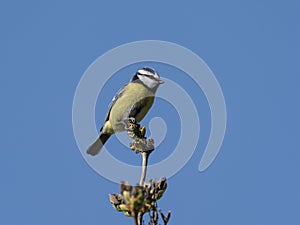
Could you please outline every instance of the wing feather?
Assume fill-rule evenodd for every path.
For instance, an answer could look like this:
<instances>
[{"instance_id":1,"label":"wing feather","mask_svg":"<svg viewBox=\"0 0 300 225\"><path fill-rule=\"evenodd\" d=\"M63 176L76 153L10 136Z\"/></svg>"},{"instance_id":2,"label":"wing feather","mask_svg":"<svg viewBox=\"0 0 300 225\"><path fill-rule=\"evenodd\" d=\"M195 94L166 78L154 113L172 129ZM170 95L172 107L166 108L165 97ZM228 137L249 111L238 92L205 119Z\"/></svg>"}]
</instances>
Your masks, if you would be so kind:
<instances>
[{"instance_id":1,"label":"wing feather","mask_svg":"<svg viewBox=\"0 0 300 225\"><path fill-rule=\"evenodd\" d=\"M125 87L128 85L124 85L122 88L121 87L115 96L114 96L108 108L110 109L107 111L106 118L104 122L104 125L109 119L110 113L112 108L116 102L123 94L125 90ZM103 127L100 130L101 132Z\"/></svg>"}]
</instances>

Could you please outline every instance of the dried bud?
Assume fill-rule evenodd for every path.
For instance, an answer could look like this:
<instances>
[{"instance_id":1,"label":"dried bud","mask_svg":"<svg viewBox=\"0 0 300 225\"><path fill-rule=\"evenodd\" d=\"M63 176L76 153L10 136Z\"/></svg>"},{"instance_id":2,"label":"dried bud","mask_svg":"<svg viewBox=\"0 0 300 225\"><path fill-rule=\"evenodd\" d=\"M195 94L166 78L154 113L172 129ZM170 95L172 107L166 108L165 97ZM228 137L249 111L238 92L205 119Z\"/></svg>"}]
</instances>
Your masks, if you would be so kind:
<instances>
[{"instance_id":1,"label":"dried bud","mask_svg":"<svg viewBox=\"0 0 300 225\"><path fill-rule=\"evenodd\" d=\"M130 212L128 211L123 214L126 216L131 217L132 216Z\"/></svg>"},{"instance_id":2,"label":"dried bud","mask_svg":"<svg viewBox=\"0 0 300 225\"><path fill-rule=\"evenodd\" d=\"M116 205L120 204L124 202L123 196L119 194L111 194L109 195L110 203Z\"/></svg>"},{"instance_id":3,"label":"dried bud","mask_svg":"<svg viewBox=\"0 0 300 225\"><path fill-rule=\"evenodd\" d=\"M141 138L142 137L144 137L146 133L146 127L145 126L141 126L140 129Z\"/></svg>"},{"instance_id":4,"label":"dried bud","mask_svg":"<svg viewBox=\"0 0 300 225\"><path fill-rule=\"evenodd\" d=\"M157 188L160 190L164 190L165 191L167 187L167 185L166 178L164 177L160 179L157 183Z\"/></svg>"},{"instance_id":5,"label":"dried bud","mask_svg":"<svg viewBox=\"0 0 300 225\"><path fill-rule=\"evenodd\" d=\"M128 208L126 204L123 204L119 205L119 211L123 211L127 212L128 210Z\"/></svg>"},{"instance_id":6,"label":"dried bud","mask_svg":"<svg viewBox=\"0 0 300 225\"><path fill-rule=\"evenodd\" d=\"M131 192L132 190L132 186L127 182L121 182L120 185L121 194L123 191L127 191Z\"/></svg>"}]
</instances>

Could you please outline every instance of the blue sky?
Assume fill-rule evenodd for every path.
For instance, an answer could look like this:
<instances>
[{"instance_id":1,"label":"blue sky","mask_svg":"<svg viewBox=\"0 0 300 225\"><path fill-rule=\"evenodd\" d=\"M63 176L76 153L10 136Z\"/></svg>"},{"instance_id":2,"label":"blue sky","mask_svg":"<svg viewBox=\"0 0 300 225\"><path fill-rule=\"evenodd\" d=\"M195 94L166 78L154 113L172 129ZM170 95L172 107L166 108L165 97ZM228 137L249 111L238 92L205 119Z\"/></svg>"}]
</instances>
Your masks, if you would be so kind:
<instances>
[{"instance_id":1,"label":"blue sky","mask_svg":"<svg viewBox=\"0 0 300 225\"><path fill-rule=\"evenodd\" d=\"M154 39L174 42L190 49L201 57L213 71L221 85L226 102L228 117L227 130L221 151L214 163L203 173L198 173L198 165L207 141L209 132L209 109L202 91L194 92L192 80L174 75L165 75L190 89L197 105L203 125L198 147L189 163L178 173L169 180L169 187L159 205L165 211L172 210L171 224L208 224L212 225L227 224L299 224L300 183L299 178L300 165L299 140L300 111L299 100L299 77L300 3L296 1L263 1L190 1L176 3L169 1L132 1L128 2L70 1L1 1L0 6L1 43L0 60L1 139L0 176L0 224L18 224L43 225L64 224L68 225L97 224L132 224L132 220L113 210L108 201L108 193L118 192L118 185L100 176L91 169L82 157L75 141L72 128L72 104L76 86L87 67L98 57L107 51L124 43L148 39ZM100 128L109 101L120 86L132 76L121 72L112 78L113 86L105 91L97 103L95 117ZM162 154L155 152L150 160L156 162L168 155L173 144L170 140L178 138L178 132L170 128ZM157 101L145 120L145 125L153 116L162 115L172 107L162 101ZM112 154L134 164L139 162L134 153L114 150ZM163 65L151 64L159 70L168 71ZM179 119L174 113L165 120ZM119 144L112 140L108 144L112 146Z\"/></svg>"}]
</instances>

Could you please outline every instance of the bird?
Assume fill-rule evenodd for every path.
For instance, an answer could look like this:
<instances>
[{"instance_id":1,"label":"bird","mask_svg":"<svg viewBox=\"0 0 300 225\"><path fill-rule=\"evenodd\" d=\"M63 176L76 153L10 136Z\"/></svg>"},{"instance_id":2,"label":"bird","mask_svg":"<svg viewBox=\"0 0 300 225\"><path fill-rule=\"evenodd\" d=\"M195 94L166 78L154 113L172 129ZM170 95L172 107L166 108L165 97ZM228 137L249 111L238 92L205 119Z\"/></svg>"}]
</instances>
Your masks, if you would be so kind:
<instances>
[{"instance_id":1,"label":"bird","mask_svg":"<svg viewBox=\"0 0 300 225\"><path fill-rule=\"evenodd\" d=\"M145 116L151 107L154 101L155 94L160 84L165 83L160 78L159 74L153 69L149 67L143 67L137 71L128 83L120 89L112 100L108 112L107 112L105 121L96 140L87 148L87 154L94 156L98 154L106 142L111 136L117 132L125 131L125 121L128 121L130 119L134 119L136 123L139 123Z\"/></svg>"}]
</instances>

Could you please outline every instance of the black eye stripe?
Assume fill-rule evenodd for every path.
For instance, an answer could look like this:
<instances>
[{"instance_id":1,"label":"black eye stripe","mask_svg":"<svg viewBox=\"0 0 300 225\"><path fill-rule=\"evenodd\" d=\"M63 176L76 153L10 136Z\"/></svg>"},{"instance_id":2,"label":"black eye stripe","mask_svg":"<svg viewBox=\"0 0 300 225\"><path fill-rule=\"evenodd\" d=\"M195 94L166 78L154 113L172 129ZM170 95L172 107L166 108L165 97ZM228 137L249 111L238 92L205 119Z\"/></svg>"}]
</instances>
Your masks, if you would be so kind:
<instances>
[{"instance_id":1,"label":"black eye stripe","mask_svg":"<svg viewBox=\"0 0 300 225\"><path fill-rule=\"evenodd\" d=\"M136 73L139 75L144 76L156 81L157 81L161 80L151 75L146 74Z\"/></svg>"},{"instance_id":2,"label":"black eye stripe","mask_svg":"<svg viewBox=\"0 0 300 225\"><path fill-rule=\"evenodd\" d=\"M142 74L138 72L138 75L145 76L151 78L155 78L151 75L145 74Z\"/></svg>"}]
</instances>

